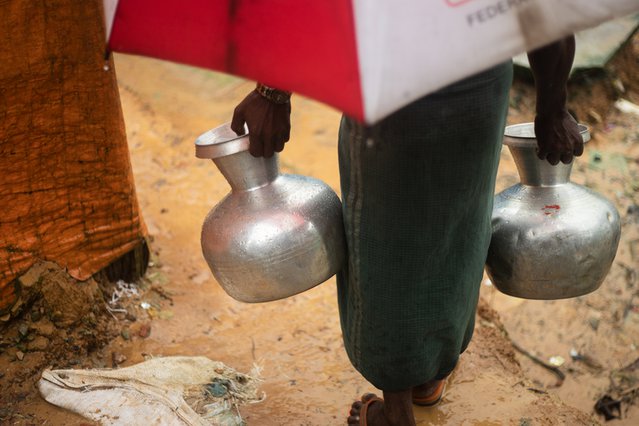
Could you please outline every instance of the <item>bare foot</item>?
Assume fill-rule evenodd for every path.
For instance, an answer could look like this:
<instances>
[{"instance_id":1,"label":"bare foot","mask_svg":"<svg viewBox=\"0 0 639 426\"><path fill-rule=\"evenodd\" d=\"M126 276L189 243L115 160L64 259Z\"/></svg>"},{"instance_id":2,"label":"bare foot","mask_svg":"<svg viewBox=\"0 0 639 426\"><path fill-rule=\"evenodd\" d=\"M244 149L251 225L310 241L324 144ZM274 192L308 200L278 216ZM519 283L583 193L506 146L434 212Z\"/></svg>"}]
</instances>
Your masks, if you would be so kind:
<instances>
[{"instance_id":1,"label":"bare foot","mask_svg":"<svg viewBox=\"0 0 639 426\"><path fill-rule=\"evenodd\" d=\"M410 395L411 395L411 390L396 392L384 392L384 400L378 397L374 394L366 394L362 396L361 401L357 401L352 404L347 423L351 425L390 426L411 426L415 425Z\"/></svg>"},{"instance_id":2,"label":"bare foot","mask_svg":"<svg viewBox=\"0 0 639 426\"><path fill-rule=\"evenodd\" d=\"M352 425L356 425L365 424L373 426L389 426L391 425L387 420L384 413L384 403L382 399L371 393L369 393L362 396L361 401L356 401L351 405L350 415L347 420L347 424ZM360 421L360 415L365 415L366 417L365 422Z\"/></svg>"}]
</instances>

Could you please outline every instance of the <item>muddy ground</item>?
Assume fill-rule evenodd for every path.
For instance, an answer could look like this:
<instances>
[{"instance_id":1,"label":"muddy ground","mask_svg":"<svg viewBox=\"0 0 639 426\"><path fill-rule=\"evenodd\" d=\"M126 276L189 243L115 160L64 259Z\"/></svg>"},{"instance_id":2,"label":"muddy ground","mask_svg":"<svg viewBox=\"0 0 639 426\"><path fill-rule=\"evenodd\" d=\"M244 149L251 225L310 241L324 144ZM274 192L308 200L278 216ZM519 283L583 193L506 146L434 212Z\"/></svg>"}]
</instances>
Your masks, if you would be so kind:
<instances>
[{"instance_id":1,"label":"muddy ground","mask_svg":"<svg viewBox=\"0 0 639 426\"><path fill-rule=\"evenodd\" d=\"M193 142L199 134L230 119L233 108L252 87L252 83L219 74L149 59L116 55L116 66L139 200L151 238L152 262L146 277L113 299L114 286L73 282L53 265L44 266L53 284L44 284L50 291L25 308L18 320L3 324L0 359L0 424L82 425L90 422L45 403L38 395L34 383L46 366L65 368L117 367L134 364L152 355L203 355L248 372L255 362L263 367L265 402L242 408L248 425L343 425L350 401L372 388L350 367L341 342L333 280L295 297L262 305L246 305L230 299L215 282L200 253L199 230L207 211L229 191L226 182L211 162L194 158ZM614 202L623 218L622 237L615 264L599 291L571 300L542 302L517 299L500 294L485 279L475 338L453 375L442 403L434 408L416 410L419 425L516 425L595 424L606 420L592 409L597 401L607 394L620 405L612 404L613 426L639 424L639 280L639 116L614 107L619 97L639 105L639 37L635 36L602 74L584 74L572 83L570 105L580 121L590 124L594 138L574 167L573 180L595 189ZM280 159L283 172L309 175L322 179L339 192L336 146L339 112L298 96L293 99L292 137ZM525 79L516 80L511 93L510 123L529 121L533 116L533 88ZM55 308L60 297L79 284L90 309L76 308L74 321ZM519 180L509 153L503 150L497 189L506 188Z\"/></svg>"}]
</instances>

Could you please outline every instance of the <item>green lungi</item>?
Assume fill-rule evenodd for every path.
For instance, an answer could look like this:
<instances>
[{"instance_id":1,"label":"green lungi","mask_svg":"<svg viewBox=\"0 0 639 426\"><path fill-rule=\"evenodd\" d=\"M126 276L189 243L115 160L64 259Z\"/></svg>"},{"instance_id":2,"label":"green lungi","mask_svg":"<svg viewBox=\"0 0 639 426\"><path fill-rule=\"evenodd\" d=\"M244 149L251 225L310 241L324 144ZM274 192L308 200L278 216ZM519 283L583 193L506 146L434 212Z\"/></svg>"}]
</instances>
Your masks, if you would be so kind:
<instances>
[{"instance_id":1,"label":"green lungi","mask_svg":"<svg viewBox=\"0 0 639 426\"><path fill-rule=\"evenodd\" d=\"M507 62L418 100L372 127L367 127L347 118L342 119L339 142L340 169L345 226L349 253L348 267L338 275L338 298L343 336L349 358L357 370L376 387L386 391L404 390L447 375L451 372L471 339L482 274L491 235L491 216L495 180L508 105L508 95L512 77L512 65Z\"/></svg>"}]
</instances>

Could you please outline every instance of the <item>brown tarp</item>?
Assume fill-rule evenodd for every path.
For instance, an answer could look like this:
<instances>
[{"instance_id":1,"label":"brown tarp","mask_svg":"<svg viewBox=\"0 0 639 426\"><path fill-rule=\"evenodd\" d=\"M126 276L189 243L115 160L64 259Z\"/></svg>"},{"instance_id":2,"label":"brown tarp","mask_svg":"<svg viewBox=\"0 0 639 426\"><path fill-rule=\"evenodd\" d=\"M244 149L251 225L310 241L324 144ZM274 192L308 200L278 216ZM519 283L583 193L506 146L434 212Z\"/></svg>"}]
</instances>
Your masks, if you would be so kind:
<instances>
[{"instance_id":1,"label":"brown tarp","mask_svg":"<svg viewBox=\"0 0 639 426\"><path fill-rule=\"evenodd\" d=\"M79 280L86 279L138 245L146 232L139 213L114 69L104 70L104 27L101 0L0 0L0 314L12 306L18 292L14 279L25 271L38 259L50 260L67 269L70 275Z\"/></svg>"}]
</instances>

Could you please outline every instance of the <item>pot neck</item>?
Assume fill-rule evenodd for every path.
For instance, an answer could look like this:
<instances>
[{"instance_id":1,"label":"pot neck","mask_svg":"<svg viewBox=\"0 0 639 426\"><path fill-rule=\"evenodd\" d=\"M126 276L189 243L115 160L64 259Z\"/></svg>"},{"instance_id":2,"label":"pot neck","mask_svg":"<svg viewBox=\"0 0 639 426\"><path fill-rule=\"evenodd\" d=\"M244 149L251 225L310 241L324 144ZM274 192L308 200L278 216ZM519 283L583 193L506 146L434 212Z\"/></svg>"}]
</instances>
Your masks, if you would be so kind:
<instances>
[{"instance_id":1,"label":"pot neck","mask_svg":"<svg viewBox=\"0 0 639 426\"><path fill-rule=\"evenodd\" d=\"M553 166L545 160L540 160L537 156L535 146L511 146L509 148L515 162L520 178L521 184L532 186L555 186L565 184L570 182L570 176L573 162L566 164L560 163Z\"/></svg>"},{"instance_id":2,"label":"pot neck","mask_svg":"<svg viewBox=\"0 0 639 426\"><path fill-rule=\"evenodd\" d=\"M213 159L213 161L221 172L230 185L232 192L247 191L265 186L276 179L279 175L279 171L277 153L270 158L258 157L254 157L247 151L242 151L234 154Z\"/></svg>"}]
</instances>

